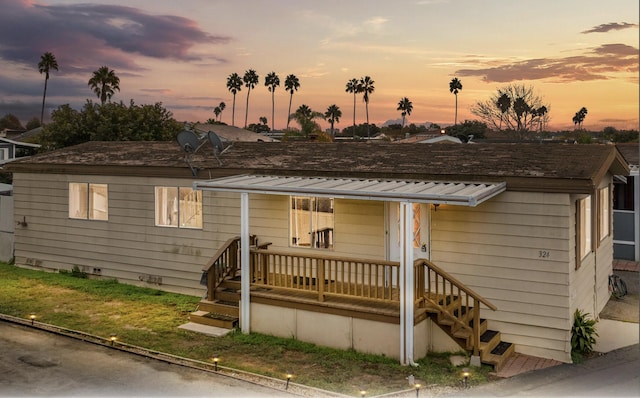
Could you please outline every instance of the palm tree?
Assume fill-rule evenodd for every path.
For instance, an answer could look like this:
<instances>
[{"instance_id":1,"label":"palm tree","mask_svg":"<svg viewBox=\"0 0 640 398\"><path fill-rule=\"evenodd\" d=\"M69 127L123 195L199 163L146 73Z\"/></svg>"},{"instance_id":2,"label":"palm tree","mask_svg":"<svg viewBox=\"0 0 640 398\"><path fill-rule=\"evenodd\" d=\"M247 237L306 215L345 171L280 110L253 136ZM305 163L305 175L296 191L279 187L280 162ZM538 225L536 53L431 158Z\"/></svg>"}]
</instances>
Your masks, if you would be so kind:
<instances>
[{"instance_id":1,"label":"palm tree","mask_svg":"<svg viewBox=\"0 0 640 398\"><path fill-rule=\"evenodd\" d=\"M220 116L222 112L222 110L223 112L226 107L226 103L224 102L220 102L220 105L219 103L218 107L220 111ZM219 119L218 121L221 121L221 115Z\"/></svg>"},{"instance_id":2,"label":"palm tree","mask_svg":"<svg viewBox=\"0 0 640 398\"><path fill-rule=\"evenodd\" d=\"M38 64L40 74L45 73L45 81L43 97L41 113L40 123L43 124L43 116L44 112L45 102L47 87L47 82L50 76L50 70L58 70L58 66L57 61L54 55L50 52L45 52L41 57L40 61Z\"/></svg>"},{"instance_id":3,"label":"palm tree","mask_svg":"<svg viewBox=\"0 0 640 398\"><path fill-rule=\"evenodd\" d=\"M449 88L451 93L455 94L456 103L455 114L454 125L457 125L457 115L458 105L457 96L458 92L462 90L462 84L460 80L458 78L454 77L449 84Z\"/></svg>"},{"instance_id":4,"label":"palm tree","mask_svg":"<svg viewBox=\"0 0 640 398\"><path fill-rule=\"evenodd\" d=\"M582 124L588 112L586 107L582 107L575 115L573 119L574 124L577 124L579 130L582 128Z\"/></svg>"},{"instance_id":5,"label":"palm tree","mask_svg":"<svg viewBox=\"0 0 640 398\"><path fill-rule=\"evenodd\" d=\"M119 86L120 80L115 73L115 71L111 70L106 66L102 66L97 70L93 72L93 75L88 82L88 84L101 101L101 104L104 105L106 101L111 99L115 91L116 90L121 91Z\"/></svg>"},{"instance_id":6,"label":"palm tree","mask_svg":"<svg viewBox=\"0 0 640 398\"><path fill-rule=\"evenodd\" d=\"M333 139L334 135L334 123L338 123L340 119L342 116L342 112L336 104L333 104L328 107L326 112L325 112L324 116L329 122L331 126L331 136Z\"/></svg>"},{"instance_id":7,"label":"palm tree","mask_svg":"<svg viewBox=\"0 0 640 398\"><path fill-rule=\"evenodd\" d=\"M249 103L249 98L250 92L255 86L259 81L259 77L255 70L251 69L246 71L243 77L244 86L248 88L247 95L246 104L245 123L244 128L247 128L248 115Z\"/></svg>"},{"instance_id":8,"label":"palm tree","mask_svg":"<svg viewBox=\"0 0 640 398\"><path fill-rule=\"evenodd\" d=\"M349 93L353 93L354 98L353 115L353 135L355 135L356 123L355 124L356 116L356 95L361 92L361 90L360 85L358 80L359 79L353 78L347 82L345 91Z\"/></svg>"},{"instance_id":9,"label":"palm tree","mask_svg":"<svg viewBox=\"0 0 640 398\"><path fill-rule=\"evenodd\" d=\"M363 99L365 103L366 111L367 134L368 140L370 138L369 116L368 111L369 95L373 93L375 89L374 84L375 82L368 76L364 76L366 77L360 79L359 86L360 86L360 90L363 94Z\"/></svg>"},{"instance_id":10,"label":"palm tree","mask_svg":"<svg viewBox=\"0 0 640 398\"><path fill-rule=\"evenodd\" d=\"M295 91L297 91L300 86L299 79L295 75L291 74L286 77L284 85L286 91L290 92L290 100L288 110L288 115L287 120L286 129L290 129L289 128L290 117L291 113L292 97Z\"/></svg>"},{"instance_id":11,"label":"palm tree","mask_svg":"<svg viewBox=\"0 0 640 398\"><path fill-rule=\"evenodd\" d=\"M410 115L412 111L413 107L412 103L406 96L399 101L397 110L401 110L402 120L402 128L404 128L406 115Z\"/></svg>"},{"instance_id":12,"label":"palm tree","mask_svg":"<svg viewBox=\"0 0 640 398\"><path fill-rule=\"evenodd\" d=\"M504 114L508 111L511 106L511 99L508 94L504 93L502 93L500 97L498 99L496 103L496 105L500 111L501 112L500 125L499 129L501 130L502 121L504 117Z\"/></svg>"},{"instance_id":13,"label":"palm tree","mask_svg":"<svg viewBox=\"0 0 640 398\"><path fill-rule=\"evenodd\" d=\"M306 104L302 104L296 111L295 113L290 115L289 119L293 119L300 124L302 136L308 137L312 133L320 130L320 126L318 124L314 119L319 118L324 118L324 115L322 113L314 111Z\"/></svg>"},{"instance_id":14,"label":"palm tree","mask_svg":"<svg viewBox=\"0 0 640 398\"><path fill-rule=\"evenodd\" d=\"M243 82L241 77L236 73L232 73L227 79L226 85L229 91L233 94L232 117L232 126L235 126L235 114L236 94L241 91Z\"/></svg>"},{"instance_id":15,"label":"palm tree","mask_svg":"<svg viewBox=\"0 0 640 398\"><path fill-rule=\"evenodd\" d=\"M272 73L267 74L265 78L265 84L268 88L269 92L271 92L272 98L272 125L271 130L274 131L274 111L275 107L274 96L275 90L280 84L280 80L278 76L275 72L270 72Z\"/></svg>"},{"instance_id":16,"label":"palm tree","mask_svg":"<svg viewBox=\"0 0 640 398\"><path fill-rule=\"evenodd\" d=\"M216 108L215 106L213 113L214 111L215 119L217 121L221 112L222 112L219 106L217 106Z\"/></svg>"}]
</instances>

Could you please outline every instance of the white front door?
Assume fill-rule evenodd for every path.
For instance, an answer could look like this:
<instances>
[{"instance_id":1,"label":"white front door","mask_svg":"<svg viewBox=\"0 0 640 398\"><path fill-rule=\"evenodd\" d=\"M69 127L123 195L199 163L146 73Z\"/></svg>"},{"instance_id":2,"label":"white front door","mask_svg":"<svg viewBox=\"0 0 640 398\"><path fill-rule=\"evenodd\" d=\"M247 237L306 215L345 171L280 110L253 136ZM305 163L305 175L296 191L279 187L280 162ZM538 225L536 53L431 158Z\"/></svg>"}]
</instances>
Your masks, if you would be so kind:
<instances>
[{"instance_id":1,"label":"white front door","mask_svg":"<svg viewBox=\"0 0 640 398\"><path fill-rule=\"evenodd\" d=\"M429 226L430 210L430 205L413 203L413 236L412 243L414 252L413 256L415 260L421 258L430 259L430 230ZM399 211L400 205L396 202L387 203L387 214L388 258L392 261L399 261L400 257L400 213Z\"/></svg>"}]
</instances>

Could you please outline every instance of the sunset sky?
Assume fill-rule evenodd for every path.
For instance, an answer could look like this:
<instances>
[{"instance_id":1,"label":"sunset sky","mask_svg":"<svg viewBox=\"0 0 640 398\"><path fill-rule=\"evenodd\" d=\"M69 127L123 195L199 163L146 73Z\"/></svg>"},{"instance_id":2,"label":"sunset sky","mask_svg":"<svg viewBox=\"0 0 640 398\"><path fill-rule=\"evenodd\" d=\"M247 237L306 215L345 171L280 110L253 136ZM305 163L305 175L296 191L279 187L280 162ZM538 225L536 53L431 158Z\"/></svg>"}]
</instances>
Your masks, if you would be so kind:
<instances>
[{"instance_id":1,"label":"sunset sky","mask_svg":"<svg viewBox=\"0 0 640 398\"><path fill-rule=\"evenodd\" d=\"M583 127L592 131L609 125L621 129L638 129L639 100L638 42L639 0L541 0L534 2L506 0L147 0L0 0L0 117L12 112L24 122L40 113L45 78L36 67L44 51L55 54L60 71L52 71L47 91L45 116L64 103L79 110L87 99L100 101L86 84L94 71L104 64L122 79L113 100L143 104L161 102L179 121L207 121L221 100L227 104L221 120L231 125L233 97L226 87L226 77L235 72L242 76L247 69L255 69L261 80L249 96L249 123L255 123L264 115L271 126L271 95L264 85L265 74L275 70L282 82L275 94L275 129L285 127L289 97L283 86L288 73L298 76L301 88L293 95L292 112L303 103L322 113L333 103L344 112L336 128L350 127L353 120L353 95L345 92L346 81L368 75L376 82L369 104L369 121L378 125L400 117L397 102L406 95L414 104L409 123L433 122L443 125L454 124L455 98L449 91L449 80L458 76L464 88L458 95L458 121L478 119L469 110L476 101L489 99L497 89L509 84L529 84L550 108L550 130L574 129L572 118L581 107L589 109ZM235 126L244 126L247 88L236 96ZM365 122L365 104L359 95L356 105L356 123Z\"/></svg>"}]
</instances>

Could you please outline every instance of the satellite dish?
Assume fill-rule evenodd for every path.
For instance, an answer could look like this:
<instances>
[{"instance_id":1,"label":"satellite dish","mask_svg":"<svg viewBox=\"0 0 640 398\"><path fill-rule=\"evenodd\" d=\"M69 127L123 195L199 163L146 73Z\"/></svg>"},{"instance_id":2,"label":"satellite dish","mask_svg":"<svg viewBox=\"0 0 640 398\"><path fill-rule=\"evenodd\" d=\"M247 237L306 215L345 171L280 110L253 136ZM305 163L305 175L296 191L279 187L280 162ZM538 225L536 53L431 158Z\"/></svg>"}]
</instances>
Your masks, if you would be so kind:
<instances>
[{"instance_id":1,"label":"satellite dish","mask_svg":"<svg viewBox=\"0 0 640 398\"><path fill-rule=\"evenodd\" d=\"M207 136L208 139L214 149L214 152L217 154L222 153L224 149L224 146L221 139L220 138L216 133L212 131L208 131Z\"/></svg>"},{"instance_id":2,"label":"satellite dish","mask_svg":"<svg viewBox=\"0 0 640 398\"><path fill-rule=\"evenodd\" d=\"M195 153L199 148L201 144L199 137L193 132L188 130L185 130L177 134L177 140L180 145L185 152L189 154L190 153Z\"/></svg>"}]
</instances>

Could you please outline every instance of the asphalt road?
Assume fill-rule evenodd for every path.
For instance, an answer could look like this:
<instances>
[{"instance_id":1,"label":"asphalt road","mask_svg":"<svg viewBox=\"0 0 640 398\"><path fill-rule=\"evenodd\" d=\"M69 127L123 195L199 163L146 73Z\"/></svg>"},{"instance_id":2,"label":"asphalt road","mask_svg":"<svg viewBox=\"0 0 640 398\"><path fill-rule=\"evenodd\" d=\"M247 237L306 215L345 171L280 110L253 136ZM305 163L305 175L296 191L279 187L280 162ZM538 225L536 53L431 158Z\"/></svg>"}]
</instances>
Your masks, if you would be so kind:
<instances>
[{"instance_id":1,"label":"asphalt road","mask_svg":"<svg viewBox=\"0 0 640 398\"><path fill-rule=\"evenodd\" d=\"M56 396L99 397L196 397L269 397L289 395L285 392L212 373L175 365L71 338L0 321L0 397Z\"/></svg>"}]
</instances>

